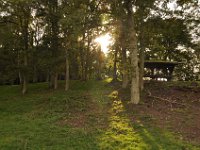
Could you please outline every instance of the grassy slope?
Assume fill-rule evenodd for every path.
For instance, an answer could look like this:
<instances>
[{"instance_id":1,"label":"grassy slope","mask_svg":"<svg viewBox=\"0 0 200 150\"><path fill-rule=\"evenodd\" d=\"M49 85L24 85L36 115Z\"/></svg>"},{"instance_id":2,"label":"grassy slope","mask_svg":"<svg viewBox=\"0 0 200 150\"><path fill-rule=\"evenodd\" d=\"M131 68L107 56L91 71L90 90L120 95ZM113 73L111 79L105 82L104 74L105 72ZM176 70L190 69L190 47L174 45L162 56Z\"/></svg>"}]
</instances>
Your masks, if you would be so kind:
<instances>
[{"instance_id":1,"label":"grassy slope","mask_svg":"<svg viewBox=\"0 0 200 150\"><path fill-rule=\"evenodd\" d=\"M34 84L30 85L30 92L25 96L21 96L19 90L19 86L0 86L0 150L9 149L13 150L20 149L58 149L81 150L110 149L117 150L115 149L152 150L168 150L199 149L198 148L175 139L172 134L162 130L153 128L147 124L131 121L130 116L131 112L127 112L118 96L116 91L113 91L111 87L105 86L106 82L94 81L85 82L73 81L71 84L71 90L67 92L61 89L56 91L48 90L46 83L38 84Z\"/></svg>"}]
</instances>

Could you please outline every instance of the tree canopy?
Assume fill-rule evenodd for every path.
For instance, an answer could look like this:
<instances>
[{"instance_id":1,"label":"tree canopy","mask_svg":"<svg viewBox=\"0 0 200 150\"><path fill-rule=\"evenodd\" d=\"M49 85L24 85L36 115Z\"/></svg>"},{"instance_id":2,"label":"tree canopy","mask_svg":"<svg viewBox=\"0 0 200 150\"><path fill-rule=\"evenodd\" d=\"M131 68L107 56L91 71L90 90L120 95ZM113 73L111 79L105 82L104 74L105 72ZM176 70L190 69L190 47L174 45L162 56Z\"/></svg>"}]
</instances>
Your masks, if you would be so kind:
<instances>
[{"instance_id":1,"label":"tree canopy","mask_svg":"<svg viewBox=\"0 0 200 150\"><path fill-rule=\"evenodd\" d=\"M23 95L28 91L28 82L49 82L49 88L58 89L58 80L66 80L65 90L70 89L69 82L70 79L78 79L84 81L91 79L96 79L100 80L106 76L113 76L113 81L122 80L122 87L127 88L131 80L132 102L139 103L140 92L143 88L144 60L151 60L174 61L182 62L175 71L176 76L178 80L199 80L200 33L199 26L200 14L199 10L200 4L199 0L170 0L162 0L160 1L154 0L145 1L137 0L48 0L0 0L0 84L21 84ZM113 41L109 48L108 54L104 54L101 45L94 41L97 38L108 33L112 36Z\"/></svg>"}]
</instances>

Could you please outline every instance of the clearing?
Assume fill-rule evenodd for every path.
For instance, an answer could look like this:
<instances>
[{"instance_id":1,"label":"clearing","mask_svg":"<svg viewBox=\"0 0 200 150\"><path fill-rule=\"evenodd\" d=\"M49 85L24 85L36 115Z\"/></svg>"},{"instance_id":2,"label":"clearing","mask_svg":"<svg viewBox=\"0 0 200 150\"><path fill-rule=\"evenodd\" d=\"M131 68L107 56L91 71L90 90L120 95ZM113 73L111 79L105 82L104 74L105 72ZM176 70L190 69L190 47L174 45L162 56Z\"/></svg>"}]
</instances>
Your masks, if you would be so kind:
<instances>
[{"instance_id":1,"label":"clearing","mask_svg":"<svg viewBox=\"0 0 200 150\"><path fill-rule=\"evenodd\" d=\"M122 90L119 83L114 84L110 83L108 79L104 81L90 81L86 82L76 81L71 81L71 89L66 93L63 87L55 91L51 90L47 88L47 83L30 84L30 92L24 96L20 95L20 90L18 86L0 86L0 150L27 149L45 149L94 150L102 149L109 150L193 150L200 150L200 119L199 115L200 109L200 88L198 83L178 82L154 82L146 83L144 92L142 98L142 103L136 106L129 103L128 99L130 95L129 90ZM59 84L65 86L62 82Z\"/></svg>"}]
</instances>

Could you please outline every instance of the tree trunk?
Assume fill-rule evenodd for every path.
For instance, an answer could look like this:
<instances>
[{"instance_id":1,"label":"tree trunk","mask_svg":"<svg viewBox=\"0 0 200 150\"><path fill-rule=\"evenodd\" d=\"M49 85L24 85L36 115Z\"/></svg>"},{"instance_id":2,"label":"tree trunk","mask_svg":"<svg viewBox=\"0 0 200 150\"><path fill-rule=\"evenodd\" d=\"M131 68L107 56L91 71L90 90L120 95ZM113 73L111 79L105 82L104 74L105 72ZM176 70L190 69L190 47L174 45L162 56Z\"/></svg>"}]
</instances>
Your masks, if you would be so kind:
<instances>
[{"instance_id":1,"label":"tree trunk","mask_svg":"<svg viewBox=\"0 0 200 150\"><path fill-rule=\"evenodd\" d=\"M58 87L58 74L57 71L54 75L54 84L53 87L54 85L54 89L55 91Z\"/></svg>"},{"instance_id":2,"label":"tree trunk","mask_svg":"<svg viewBox=\"0 0 200 150\"><path fill-rule=\"evenodd\" d=\"M34 64L33 73L33 83L39 82L38 81L37 70L35 65Z\"/></svg>"},{"instance_id":3,"label":"tree trunk","mask_svg":"<svg viewBox=\"0 0 200 150\"><path fill-rule=\"evenodd\" d=\"M23 95L27 93L27 80L26 76L23 77L22 88L22 93Z\"/></svg>"},{"instance_id":4,"label":"tree trunk","mask_svg":"<svg viewBox=\"0 0 200 150\"><path fill-rule=\"evenodd\" d=\"M29 25L28 27L29 23L29 16L30 11L29 9L25 11L27 11L26 13L28 14L24 14L26 18L22 18L21 22L22 32L23 37L24 51L23 59L24 63L23 65L24 68L22 76L23 77L22 88L22 93L23 95L27 93L28 76L28 56L27 52L28 54L29 44L29 30L28 32Z\"/></svg>"},{"instance_id":5,"label":"tree trunk","mask_svg":"<svg viewBox=\"0 0 200 150\"><path fill-rule=\"evenodd\" d=\"M48 82L49 84L50 78L49 71L47 71L46 78L46 82ZM50 87L50 86L49 85L49 87Z\"/></svg>"},{"instance_id":6,"label":"tree trunk","mask_svg":"<svg viewBox=\"0 0 200 150\"><path fill-rule=\"evenodd\" d=\"M97 80L102 80L101 73L101 64L102 63L98 62L97 75Z\"/></svg>"},{"instance_id":7,"label":"tree trunk","mask_svg":"<svg viewBox=\"0 0 200 150\"><path fill-rule=\"evenodd\" d=\"M138 62L138 58L137 53L138 55L137 46L137 40L134 22L133 15L131 0L128 0L127 3L128 21L128 25L130 30L129 39L130 40L129 45L130 49L131 65L131 98L131 102L135 104L138 104L140 100L140 94L139 77L139 71Z\"/></svg>"},{"instance_id":8,"label":"tree trunk","mask_svg":"<svg viewBox=\"0 0 200 150\"><path fill-rule=\"evenodd\" d=\"M126 31L127 33L126 27L127 29L126 23L127 25L127 21L122 21L121 19L120 24L120 32L121 30L120 36L120 40L122 52L122 88L127 88L129 82L128 75L127 59L127 47L126 43L127 45L126 41L127 35Z\"/></svg>"},{"instance_id":9,"label":"tree trunk","mask_svg":"<svg viewBox=\"0 0 200 150\"><path fill-rule=\"evenodd\" d=\"M88 60L87 55L87 49L86 49L83 54L83 58L82 71L82 80L85 81L87 80L87 75L88 65L87 60L88 62L87 58Z\"/></svg>"},{"instance_id":10,"label":"tree trunk","mask_svg":"<svg viewBox=\"0 0 200 150\"><path fill-rule=\"evenodd\" d=\"M99 56L98 54L99 57L97 61L97 80L102 80L101 71L102 73L102 69L101 66L102 68L101 55L101 47L98 52Z\"/></svg>"},{"instance_id":11,"label":"tree trunk","mask_svg":"<svg viewBox=\"0 0 200 150\"><path fill-rule=\"evenodd\" d=\"M20 67L20 58L19 51L17 51L17 65L19 70L18 73L19 81L19 85L22 85L22 79L23 81L21 72Z\"/></svg>"},{"instance_id":12,"label":"tree trunk","mask_svg":"<svg viewBox=\"0 0 200 150\"><path fill-rule=\"evenodd\" d=\"M55 60L56 60L58 56L59 58L59 50L60 52L59 45L59 37L58 39L59 35L59 27L58 23L59 21L59 17L57 16L58 14L58 0L51 0L50 2L49 0L50 10L51 15L50 13L51 18L50 16L51 32L51 39L52 37L51 41L52 55L52 59ZM52 87L53 89L57 89L58 87L58 69L57 69L59 64L55 63L57 64L53 64L52 73L53 74L52 79L52 83L53 83Z\"/></svg>"},{"instance_id":13,"label":"tree trunk","mask_svg":"<svg viewBox=\"0 0 200 150\"><path fill-rule=\"evenodd\" d=\"M27 75L27 71L28 70L24 71L22 77L23 75L22 88L22 93L23 95L27 93L27 83L28 85L27 81L28 83ZM25 52L24 59L24 67L27 69L28 64L27 55Z\"/></svg>"},{"instance_id":14,"label":"tree trunk","mask_svg":"<svg viewBox=\"0 0 200 150\"><path fill-rule=\"evenodd\" d=\"M145 54L145 37L144 33L145 35L144 30L145 30L144 27L144 22L142 21L140 29L141 33L140 38L140 53L139 57L140 57L139 63L140 61L139 66L140 71L139 74L139 79L140 91L143 91L144 87L144 83L143 79L144 75L144 70Z\"/></svg>"},{"instance_id":15,"label":"tree trunk","mask_svg":"<svg viewBox=\"0 0 200 150\"><path fill-rule=\"evenodd\" d=\"M19 85L21 85L23 80L22 77L20 69L18 73L19 79Z\"/></svg>"},{"instance_id":16,"label":"tree trunk","mask_svg":"<svg viewBox=\"0 0 200 150\"><path fill-rule=\"evenodd\" d=\"M122 71L123 75L122 84L122 88L125 88L123 89L127 88L129 82L128 75L127 60L126 49L122 47L122 64L123 68Z\"/></svg>"},{"instance_id":17,"label":"tree trunk","mask_svg":"<svg viewBox=\"0 0 200 150\"><path fill-rule=\"evenodd\" d=\"M69 87L69 64L68 55L66 51L66 62L65 66L66 64L66 68L65 72L66 70L65 75L65 91L68 91Z\"/></svg>"},{"instance_id":18,"label":"tree trunk","mask_svg":"<svg viewBox=\"0 0 200 150\"><path fill-rule=\"evenodd\" d=\"M91 33L87 32L88 33L87 38L87 46L85 54L85 60L84 73L84 79L85 81L88 80L88 75L89 61L90 57L89 59L90 44L91 42L90 38L90 34Z\"/></svg>"},{"instance_id":19,"label":"tree trunk","mask_svg":"<svg viewBox=\"0 0 200 150\"><path fill-rule=\"evenodd\" d=\"M139 62L140 66L140 72L139 76L140 86L140 91L143 91L144 87L144 83L143 79L144 75L144 60L145 62L144 57L145 59L144 47L142 46L140 53L140 64Z\"/></svg>"},{"instance_id":20,"label":"tree trunk","mask_svg":"<svg viewBox=\"0 0 200 150\"><path fill-rule=\"evenodd\" d=\"M113 72L113 80L111 81L116 82L117 80L117 56L118 52L116 48L114 56L114 58Z\"/></svg>"},{"instance_id":21,"label":"tree trunk","mask_svg":"<svg viewBox=\"0 0 200 150\"><path fill-rule=\"evenodd\" d=\"M85 74L84 68L85 70L85 43L86 39L85 41L86 37L85 31L83 31L82 34L83 38L81 42L80 40L80 46L79 44L80 52L79 50L80 60L80 68L81 70L80 69L81 80L85 81L84 80Z\"/></svg>"},{"instance_id":22,"label":"tree trunk","mask_svg":"<svg viewBox=\"0 0 200 150\"><path fill-rule=\"evenodd\" d=\"M53 88L54 86L54 74L51 72L49 75L49 88Z\"/></svg>"}]
</instances>

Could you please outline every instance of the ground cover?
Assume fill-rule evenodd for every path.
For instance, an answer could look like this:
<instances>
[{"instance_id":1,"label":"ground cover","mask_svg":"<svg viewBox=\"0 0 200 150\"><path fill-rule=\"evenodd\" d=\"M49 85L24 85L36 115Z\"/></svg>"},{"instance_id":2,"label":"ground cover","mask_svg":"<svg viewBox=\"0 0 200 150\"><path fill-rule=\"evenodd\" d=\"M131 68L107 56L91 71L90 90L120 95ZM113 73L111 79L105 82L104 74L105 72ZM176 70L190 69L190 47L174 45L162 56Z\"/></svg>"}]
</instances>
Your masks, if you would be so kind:
<instances>
[{"instance_id":1,"label":"ground cover","mask_svg":"<svg viewBox=\"0 0 200 150\"><path fill-rule=\"evenodd\" d=\"M113 84L109 83L110 80L103 81L87 81L89 82L75 81L71 81L71 89L67 92L63 91L62 82L60 89L54 91L47 88L47 83L40 83L30 85L29 93L23 97L18 86L0 86L0 149L4 150L15 149L49 149L90 150L100 149L111 150L121 149L144 150L196 150L200 149L199 144L199 119L198 110L199 106L198 95L199 87L195 84L186 85L167 83L147 83L142 99L142 103L137 106L130 104L128 100L130 95L129 90L122 90L118 84ZM185 104L181 105L164 101L160 99L169 100L179 103ZM187 97L181 94L190 95Z\"/></svg>"}]
</instances>

